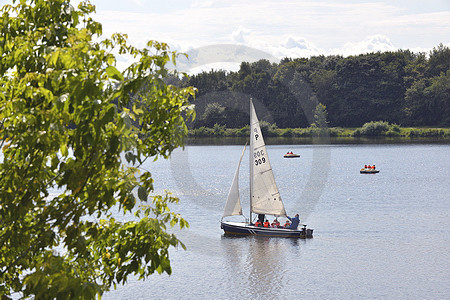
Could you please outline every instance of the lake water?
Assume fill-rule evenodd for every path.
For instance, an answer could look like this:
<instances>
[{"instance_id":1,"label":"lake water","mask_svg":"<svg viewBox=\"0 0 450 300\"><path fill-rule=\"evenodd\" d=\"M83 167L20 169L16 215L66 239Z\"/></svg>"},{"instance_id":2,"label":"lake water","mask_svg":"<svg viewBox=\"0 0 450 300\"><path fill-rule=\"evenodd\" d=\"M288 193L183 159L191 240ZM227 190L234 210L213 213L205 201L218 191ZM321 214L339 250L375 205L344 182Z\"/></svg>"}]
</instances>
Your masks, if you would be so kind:
<instances>
[{"instance_id":1,"label":"lake water","mask_svg":"<svg viewBox=\"0 0 450 300\"><path fill-rule=\"evenodd\" d=\"M169 161L160 160L145 166L154 175L157 192L168 189L180 198L180 203L171 208L180 213L191 223L189 229L177 233L188 249L175 249L171 251L173 275L154 275L145 281L130 280L126 285L105 294L103 299L365 299L448 299L450 292L450 155L450 144L376 144L346 145L335 144L331 145L271 145L267 149L283 201L289 215L300 214L301 220L314 230L314 238L306 240L247 237L224 237L219 225L228 192L243 146L187 146L184 151L176 150ZM244 213L248 218L248 155L241 165L241 197ZM376 164L379 174L359 174L359 169L365 164ZM286 159L282 157L288 150L300 154L300 159Z\"/></svg>"}]
</instances>

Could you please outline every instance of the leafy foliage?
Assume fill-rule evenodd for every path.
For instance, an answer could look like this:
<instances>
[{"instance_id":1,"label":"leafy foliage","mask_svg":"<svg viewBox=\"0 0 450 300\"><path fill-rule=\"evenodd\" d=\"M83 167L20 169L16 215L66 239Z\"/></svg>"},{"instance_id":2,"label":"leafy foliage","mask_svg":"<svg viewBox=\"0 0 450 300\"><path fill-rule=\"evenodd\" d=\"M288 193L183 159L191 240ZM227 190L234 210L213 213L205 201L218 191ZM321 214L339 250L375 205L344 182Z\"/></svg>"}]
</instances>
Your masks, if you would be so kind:
<instances>
[{"instance_id":1,"label":"leafy foliage","mask_svg":"<svg viewBox=\"0 0 450 300\"><path fill-rule=\"evenodd\" d=\"M369 122L364 124L360 130L356 133L357 135L368 136L380 136L386 133L390 128L390 126L388 122L382 121L375 121L373 122Z\"/></svg>"},{"instance_id":2,"label":"leafy foliage","mask_svg":"<svg viewBox=\"0 0 450 300\"><path fill-rule=\"evenodd\" d=\"M179 200L169 194L149 197L153 190L153 179L150 172L141 172L138 167L149 157L168 157L175 148L182 145L187 131L185 119L193 118L195 112L187 100L196 94L193 87L178 88L163 82L169 73L165 66L170 61L174 62L178 53L169 51L167 44L149 40L147 48L138 49L127 44L127 36L119 34L100 41L102 27L89 16L96 8L88 2L81 2L76 9L66 0L36 0L31 2L15 1L2 7L0 34L0 144L3 156L0 166L0 294L7 295L14 291L37 298L93 298L114 286L125 283L131 274L143 279L155 272L171 274L168 247L183 245L167 228L178 224L181 228L188 226L187 222L168 208L169 203L175 203ZM113 52L119 55L130 55L136 61L121 73L116 67L116 57ZM136 213L137 221L119 222L113 218L112 211L118 210L125 214Z\"/></svg>"},{"instance_id":3,"label":"leafy foliage","mask_svg":"<svg viewBox=\"0 0 450 300\"><path fill-rule=\"evenodd\" d=\"M389 137L412 138L442 138L446 139L450 137L450 128L403 128L396 124L388 124L387 131L385 125L380 126L382 130L366 130L369 128L379 128L373 124L384 121L367 122L361 128L346 128L334 127L322 128L318 127L314 124L305 128L279 128L275 125L267 124L266 128L267 132L264 136L280 138L299 138L328 137L354 138L365 137ZM227 143L245 143L245 139L247 139L249 134L249 125L239 128L227 128L218 125L213 128L201 127L197 129L193 129L189 131L189 136L197 138L210 137L214 137L218 136L231 138L227 140L222 138L220 140ZM361 129L365 126L365 130Z\"/></svg>"},{"instance_id":4,"label":"leafy foliage","mask_svg":"<svg viewBox=\"0 0 450 300\"><path fill-rule=\"evenodd\" d=\"M434 125L443 126L450 126L450 70L447 70L447 72L429 79L423 78L413 83L411 87L406 92L405 101L407 104L406 115L412 119L412 125L426 125L430 126Z\"/></svg>"}]
</instances>

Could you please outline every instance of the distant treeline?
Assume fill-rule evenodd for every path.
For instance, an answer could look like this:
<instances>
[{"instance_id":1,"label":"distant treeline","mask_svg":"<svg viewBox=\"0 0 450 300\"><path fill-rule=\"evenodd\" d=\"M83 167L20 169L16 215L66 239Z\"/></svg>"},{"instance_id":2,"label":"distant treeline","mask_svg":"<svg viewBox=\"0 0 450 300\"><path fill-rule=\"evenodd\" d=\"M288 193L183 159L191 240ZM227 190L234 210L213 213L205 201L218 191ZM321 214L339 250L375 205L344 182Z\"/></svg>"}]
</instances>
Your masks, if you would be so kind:
<instances>
[{"instance_id":1,"label":"distant treeline","mask_svg":"<svg viewBox=\"0 0 450 300\"><path fill-rule=\"evenodd\" d=\"M338 128L356 128L368 123L384 122L390 126L395 126L386 131L393 135L402 134L399 126L404 127L450 127L450 49L441 44L428 53L414 53L408 50L401 50L394 52L379 52L346 57L340 56L318 56L309 58L283 59L278 63L271 63L267 60L261 60L253 63L243 62L238 72L229 72L221 70L200 73L189 77L180 84L198 87L198 93L195 101L197 116L194 122L190 123L191 135L199 135L213 129L234 129L236 135L244 131L249 121L248 110L248 100L252 96L259 119L268 122L268 126L274 126L272 132L280 131L275 135L286 135L301 136L308 130L318 131L322 128L329 127L338 132L344 130ZM358 131L350 134L357 135Z\"/></svg>"}]
</instances>

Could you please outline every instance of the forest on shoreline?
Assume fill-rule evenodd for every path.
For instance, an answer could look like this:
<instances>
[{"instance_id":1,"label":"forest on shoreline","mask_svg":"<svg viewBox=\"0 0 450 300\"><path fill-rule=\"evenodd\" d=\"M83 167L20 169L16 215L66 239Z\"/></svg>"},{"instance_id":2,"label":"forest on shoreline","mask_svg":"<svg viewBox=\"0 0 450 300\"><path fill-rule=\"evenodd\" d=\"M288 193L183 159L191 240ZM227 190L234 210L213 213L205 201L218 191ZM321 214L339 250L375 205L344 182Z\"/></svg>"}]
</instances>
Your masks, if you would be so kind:
<instances>
[{"instance_id":1,"label":"forest on shoreline","mask_svg":"<svg viewBox=\"0 0 450 300\"><path fill-rule=\"evenodd\" d=\"M260 60L254 63L242 62L239 71L235 72L220 70L213 70L189 76L181 80L173 78L172 83L183 86L195 86L198 90L197 96L193 103L196 107L196 119L188 124L190 137L217 136L245 136L248 130L248 99L252 98L264 131L267 136L294 137L319 136L354 137L361 136L426 137L448 138L450 123L450 48L441 44L428 53L414 53L408 50L400 50L393 52L378 52L345 57L341 56L319 56L308 58L284 58L278 63L272 63L267 60Z\"/></svg>"}]
</instances>

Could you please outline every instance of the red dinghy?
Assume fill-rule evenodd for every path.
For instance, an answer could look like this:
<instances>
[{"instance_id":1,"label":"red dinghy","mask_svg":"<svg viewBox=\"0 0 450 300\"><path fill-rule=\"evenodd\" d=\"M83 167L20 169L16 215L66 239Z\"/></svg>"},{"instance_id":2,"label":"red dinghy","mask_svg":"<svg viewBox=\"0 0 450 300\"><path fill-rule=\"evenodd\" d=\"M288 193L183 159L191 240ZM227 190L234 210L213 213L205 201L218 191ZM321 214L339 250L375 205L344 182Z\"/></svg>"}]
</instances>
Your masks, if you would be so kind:
<instances>
[{"instance_id":1,"label":"red dinghy","mask_svg":"<svg viewBox=\"0 0 450 300\"><path fill-rule=\"evenodd\" d=\"M365 165L364 168L361 168L360 171L361 174L375 174L380 172L380 170L376 170L376 169L375 165L371 166L372 165Z\"/></svg>"},{"instance_id":2,"label":"red dinghy","mask_svg":"<svg viewBox=\"0 0 450 300\"><path fill-rule=\"evenodd\" d=\"M287 152L284 156L284 158L296 158L301 156L299 154L295 154L292 152Z\"/></svg>"}]
</instances>

